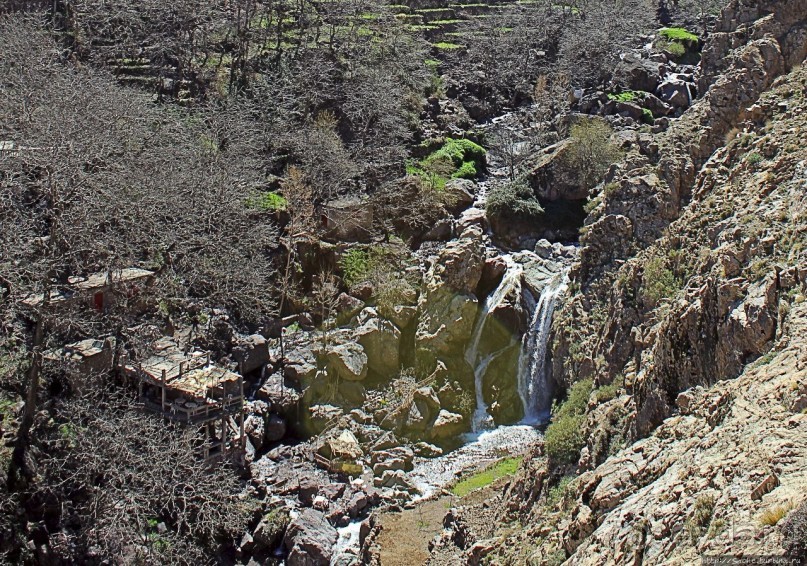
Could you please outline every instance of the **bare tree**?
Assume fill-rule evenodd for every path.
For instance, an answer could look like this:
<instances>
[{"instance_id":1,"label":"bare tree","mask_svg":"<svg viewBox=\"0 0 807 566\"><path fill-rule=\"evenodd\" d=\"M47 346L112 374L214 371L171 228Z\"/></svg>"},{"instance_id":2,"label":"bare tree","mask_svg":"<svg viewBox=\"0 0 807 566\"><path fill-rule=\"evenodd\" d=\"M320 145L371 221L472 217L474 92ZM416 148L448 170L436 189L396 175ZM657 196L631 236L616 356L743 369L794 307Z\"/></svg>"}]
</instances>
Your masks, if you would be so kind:
<instances>
[{"instance_id":1,"label":"bare tree","mask_svg":"<svg viewBox=\"0 0 807 566\"><path fill-rule=\"evenodd\" d=\"M573 13L559 43L559 67L568 76L575 87L585 87L599 84L608 79L618 60L619 53L634 42L634 38L651 30L654 24L654 3L650 0L577 0L572 3Z\"/></svg>"},{"instance_id":2,"label":"bare tree","mask_svg":"<svg viewBox=\"0 0 807 566\"><path fill-rule=\"evenodd\" d=\"M245 318L259 318L271 308L272 269L269 254L274 245L274 230L267 223L255 222L245 202L258 178L248 167L250 159L231 160L232 152L245 156L245 144L227 139L226 128L212 128L192 115L184 116L151 106L145 97L119 88L109 78L72 65L62 58L63 52L31 18L10 17L0 20L0 47L6 55L0 63L6 87L0 91L0 116L9 149L0 156L0 243L5 295L0 305L3 320L15 320L16 350L27 351L26 405L17 436L17 447L9 475L13 482L19 471L25 471L26 451L37 406L42 352L71 340L110 333L119 336L132 320L127 308L101 313L60 299L70 291L73 278L138 266L158 270L157 285L149 289L150 296L180 300L190 296L232 309Z\"/></svg>"},{"instance_id":3,"label":"bare tree","mask_svg":"<svg viewBox=\"0 0 807 566\"><path fill-rule=\"evenodd\" d=\"M74 526L51 534L49 543L52 549L65 562L77 562L89 557L99 560L125 557L127 561L154 563L186 563L193 560L208 564L221 541L232 543L245 529L250 516L250 506L238 497L241 488L235 474L223 464L210 468L202 467L194 451L195 433L192 429L180 429L144 414L118 393L102 390L87 398L68 402L59 408L59 426L50 430L44 443L46 450L41 460L40 479L31 495L39 500L61 502L59 523Z\"/></svg>"}]
</instances>

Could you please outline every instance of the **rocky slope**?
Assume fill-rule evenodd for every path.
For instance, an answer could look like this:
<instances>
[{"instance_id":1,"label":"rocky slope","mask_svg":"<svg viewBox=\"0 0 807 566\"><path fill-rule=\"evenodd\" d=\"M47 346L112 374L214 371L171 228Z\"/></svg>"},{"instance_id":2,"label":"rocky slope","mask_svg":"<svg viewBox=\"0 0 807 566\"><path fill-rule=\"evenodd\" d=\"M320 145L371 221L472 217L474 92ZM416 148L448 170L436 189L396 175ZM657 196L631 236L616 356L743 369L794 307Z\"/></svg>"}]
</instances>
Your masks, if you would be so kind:
<instances>
[{"instance_id":1,"label":"rocky slope","mask_svg":"<svg viewBox=\"0 0 807 566\"><path fill-rule=\"evenodd\" d=\"M807 150L803 146L807 109L807 71L801 66L807 54L807 1L731 1L706 44L697 79L702 98L658 135L637 133L627 137L628 153L623 162L611 168L583 231L580 260L571 271L574 293L555 317L553 348L554 378L563 389L583 379L592 379L596 387L610 386L611 396L591 395L581 433L586 441L574 470L547 462L540 446L496 504L496 520L474 521L481 508L455 515L450 533L464 532L460 545L449 535L437 542L432 563L475 562L484 554L493 563L608 563L691 564L704 554L778 554L804 551L802 529L807 477L806 435L807 337ZM526 527L513 529L513 519Z\"/></svg>"}]
</instances>

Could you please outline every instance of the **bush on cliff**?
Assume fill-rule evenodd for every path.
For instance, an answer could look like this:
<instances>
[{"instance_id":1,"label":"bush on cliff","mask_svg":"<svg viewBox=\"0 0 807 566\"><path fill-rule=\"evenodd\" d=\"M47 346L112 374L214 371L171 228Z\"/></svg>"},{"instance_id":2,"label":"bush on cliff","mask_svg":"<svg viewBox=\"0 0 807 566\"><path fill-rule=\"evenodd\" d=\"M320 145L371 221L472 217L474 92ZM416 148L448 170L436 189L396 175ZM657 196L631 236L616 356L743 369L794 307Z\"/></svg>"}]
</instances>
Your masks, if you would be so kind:
<instances>
[{"instance_id":1,"label":"bush on cliff","mask_svg":"<svg viewBox=\"0 0 807 566\"><path fill-rule=\"evenodd\" d=\"M543 215L544 210L534 195L533 191L524 180L517 180L496 186L487 197L486 210L489 217L501 217L506 219L531 220L536 220Z\"/></svg>"},{"instance_id":2,"label":"bush on cliff","mask_svg":"<svg viewBox=\"0 0 807 566\"><path fill-rule=\"evenodd\" d=\"M590 378L576 383L569 390L567 399L563 402L554 406L552 413L552 421L546 431L544 440L550 468L556 468L573 465L578 461L579 454L585 443L580 431L589 397L593 389L593 383Z\"/></svg>"}]
</instances>

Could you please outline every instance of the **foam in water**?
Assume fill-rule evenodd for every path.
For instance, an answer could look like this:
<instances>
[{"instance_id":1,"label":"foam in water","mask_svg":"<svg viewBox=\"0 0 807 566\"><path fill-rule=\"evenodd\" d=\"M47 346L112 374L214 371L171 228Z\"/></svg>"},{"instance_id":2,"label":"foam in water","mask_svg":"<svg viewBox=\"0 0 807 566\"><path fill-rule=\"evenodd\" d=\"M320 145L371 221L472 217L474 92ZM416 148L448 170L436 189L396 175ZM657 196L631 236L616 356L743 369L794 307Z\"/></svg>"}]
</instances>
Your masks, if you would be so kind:
<instances>
[{"instance_id":1,"label":"foam in water","mask_svg":"<svg viewBox=\"0 0 807 566\"><path fill-rule=\"evenodd\" d=\"M469 434L466 438L467 443L455 450L441 457L430 459L419 457L415 459L414 468L407 476L422 494L413 501L418 501L429 497L456 480L457 476L465 470L482 468L504 456L521 453L541 436L539 431L532 426L516 425L514 426L501 426L492 430Z\"/></svg>"},{"instance_id":2,"label":"foam in water","mask_svg":"<svg viewBox=\"0 0 807 566\"><path fill-rule=\"evenodd\" d=\"M523 338L521 355L519 361L518 386L524 409L525 416L523 422L533 424L548 420L550 412L552 393L547 364L547 349L553 314L557 300L568 287L568 268L564 270L555 276L543 290L534 311L530 328Z\"/></svg>"}]
</instances>

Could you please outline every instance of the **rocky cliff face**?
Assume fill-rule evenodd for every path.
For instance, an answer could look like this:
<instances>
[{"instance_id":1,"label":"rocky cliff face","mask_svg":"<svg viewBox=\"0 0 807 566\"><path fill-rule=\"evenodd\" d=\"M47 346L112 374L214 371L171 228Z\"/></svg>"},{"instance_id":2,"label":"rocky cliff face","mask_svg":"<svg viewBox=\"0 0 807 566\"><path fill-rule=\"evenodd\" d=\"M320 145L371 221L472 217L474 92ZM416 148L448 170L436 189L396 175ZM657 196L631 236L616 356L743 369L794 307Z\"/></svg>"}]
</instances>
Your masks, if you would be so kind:
<instances>
[{"instance_id":1,"label":"rocky cliff face","mask_svg":"<svg viewBox=\"0 0 807 566\"><path fill-rule=\"evenodd\" d=\"M800 73L784 79L781 75L807 54L804 38L806 7L804 2L734 2L723 11L717 31L707 44L699 84L708 90L703 98L668 130L657 136L637 134L627 158L609 172L599 203L587 221L581 243L581 260L571 276L580 289L556 319L557 336L553 344L554 373L564 385L592 376L599 385L622 379L635 400L626 437L642 438L672 412L676 393L693 386L737 376L745 364L767 351L777 331L779 295L783 292L781 274L785 271L785 287L797 284L802 258L794 206L801 194L799 132L802 122Z\"/></svg>"},{"instance_id":2,"label":"rocky cliff face","mask_svg":"<svg viewBox=\"0 0 807 566\"><path fill-rule=\"evenodd\" d=\"M705 554L781 554L788 551L804 558L803 527L807 489L807 344L807 150L804 146L807 116L807 1L734 0L725 8L705 46L698 81L702 98L662 133L627 135L629 148L625 161L611 168L582 234L580 260L571 271L573 294L554 318L553 374L561 388L590 377L597 389L607 385L610 395L591 394L581 432L585 442L575 473L560 482L559 475L570 470L548 469L540 447L530 456L502 498L500 513L527 526L516 531L463 524L477 544L451 556L470 556L481 549L496 563L639 564L692 564ZM441 563L439 545L433 562Z\"/></svg>"}]
</instances>

